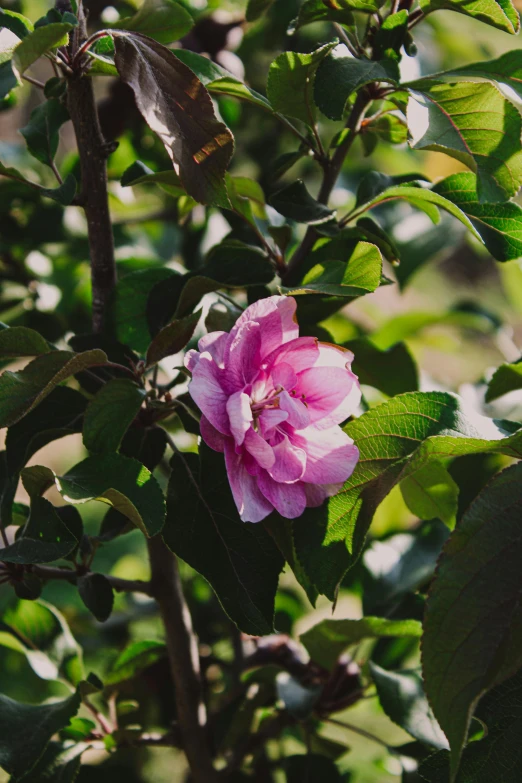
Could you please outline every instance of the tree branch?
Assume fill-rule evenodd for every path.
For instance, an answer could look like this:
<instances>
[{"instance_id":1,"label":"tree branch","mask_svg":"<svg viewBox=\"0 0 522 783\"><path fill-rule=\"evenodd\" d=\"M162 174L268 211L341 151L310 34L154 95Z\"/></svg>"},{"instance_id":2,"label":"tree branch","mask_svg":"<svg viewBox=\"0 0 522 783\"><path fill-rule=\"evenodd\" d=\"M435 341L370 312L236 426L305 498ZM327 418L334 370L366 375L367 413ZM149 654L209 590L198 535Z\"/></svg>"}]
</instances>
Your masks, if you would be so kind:
<instances>
[{"instance_id":1,"label":"tree branch","mask_svg":"<svg viewBox=\"0 0 522 783\"><path fill-rule=\"evenodd\" d=\"M108 203L107 175L106 168L107 148L101 131L91 78L76 72L68 77L68 107L76 136L81 168L82 192L82 203L87 220L91 262L93 325L94 332L102 333L106 319L109 301L116 282L113 236ZM85 17L79 3L79 25L78 38L80 42L86 38Z\"/></svg>"},{"instance_id":2,"label":"tree branch","mask_svg":"<svg viewBox=\"0 0 522 783\"><path fill-rule=\"evenodd\" d=\"M338 178L347 155L358 133L366 110L371 102L371 99L364 88L358 95L346 124L347 135L343 142L336 150L329 164L325 167L323 179L317 200L322 204L327 204L333 189ZM283 281L284 285L295 285L299 280L301 267L308 254L313 247L318 235L315 228L310 226L307 230L302 242L289 261Z\"/></svg>"},{"instance_id":3,"label":"tree branch","mask_svg":"<svg viewBox=\"0 0 522 783\"><path fill-rule=\"evenodd\" d=\"M213 766L206 727L206 712L202 697L197 642L192 629L190 614L184 599L176 558L167 547L160 535L148 540L149 553L152 575L153 592L158 602L165 629L168 654L175 687L175 693L178 718L184 748L195 783L214 783L219 779Z\"/></svg>"}]
</instances>

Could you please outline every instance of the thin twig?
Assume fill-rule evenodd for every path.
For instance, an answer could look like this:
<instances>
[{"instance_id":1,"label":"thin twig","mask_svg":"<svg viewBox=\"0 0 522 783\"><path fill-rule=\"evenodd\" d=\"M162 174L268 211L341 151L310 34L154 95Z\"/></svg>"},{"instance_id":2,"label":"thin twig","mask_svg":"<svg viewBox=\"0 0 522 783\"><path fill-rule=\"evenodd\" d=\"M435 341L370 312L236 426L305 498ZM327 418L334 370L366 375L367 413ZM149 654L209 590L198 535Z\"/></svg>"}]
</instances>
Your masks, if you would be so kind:
<instances>
[{"instance_id":1,"label":"thin twig","mask_svg":"<svg viewBox=\"0 0 522 783\"><path fill-rule=\"evenodd\" d=\"M339 37L346 46L350 52L354 57L358 57L359 53L354 46L347 33L342 26L338 23L334 23L334 27Z\"/></svg>"},{"instance_id":2,"label":"thin twig","mask_svg":"<svg viewBox=\"0 0 522 783\"><path fill-rule=\"evenodd\" d=\"M24 73L22 76L23 79L28 82L42 90L45 88L45 84L38 80Z\"/></svg>"},{"instance_id":3,"label":"thin twig","mask_svg":"<svg viewBox=\"0 0 522 783\"><path fill-rule=\"evenodd\" d=\"M55 160L51 160L50 165L51 168L60 186L63 184L63 179L54 161Z\"/></svg>"},{"instance_id":4,"label":"thin twig","mask_svg":"<svg viewBox=\"0 0 522 783\"><path fill-rule=\"evenodd\" d=\"M346 729L378 744L387 749L390 753L394 753L395 749L375 735L367 731L352 724L329 717L322 719L329 723Z\"/></svg>"},{"instance_id":5,"label":"thin twig","mask_svg":"<svg viewBox=\"0 0 522 783\"><path fill-rule=\"evenodd\" d=\"M45 580L62 580L75 584L78 578L79 574L71 569L61 568L39 565L32 565L32 573ZM106 578L114 589L118 592L137 592L152 596L153 592L151 583L140 580L128 580L106 574ZM86 575L90 575L89 571Z\"/></svg>"}]
</instances>

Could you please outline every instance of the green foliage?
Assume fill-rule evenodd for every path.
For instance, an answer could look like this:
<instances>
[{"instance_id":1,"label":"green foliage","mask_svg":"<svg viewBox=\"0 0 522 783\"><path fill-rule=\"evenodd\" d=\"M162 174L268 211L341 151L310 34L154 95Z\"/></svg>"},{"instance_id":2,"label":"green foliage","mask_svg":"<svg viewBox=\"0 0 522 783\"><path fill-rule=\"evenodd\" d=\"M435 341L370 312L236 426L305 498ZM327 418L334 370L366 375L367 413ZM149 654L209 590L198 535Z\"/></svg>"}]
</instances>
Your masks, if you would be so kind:
<instances>
[{"instance_id":1,"label":"green foliage","mask_svg":"<svg viewBox=\"0 0 522 783\"><path fill-rule=\"evenodd\" d=\"M136 416L145 398L145 391L130 380L122 379L114 379L103 386L89 404L85 412L83 428L83 442L88 451L102 454L117 451L126 431Z\"/></svg>"},{"instance_id":2,"label":"green foliage","mask_svg":"<svg viewBox=\"0 0 522 783\"><path fill-rule=\"evenodd\" d=\"M174 0L145 0L134 16L120 19L117 24L117 28L139 33L146 35L161 43L167 44L177 40L187 34L193 26L193 20L191 16L182 5Z\"/></svg>"}]
</instances>

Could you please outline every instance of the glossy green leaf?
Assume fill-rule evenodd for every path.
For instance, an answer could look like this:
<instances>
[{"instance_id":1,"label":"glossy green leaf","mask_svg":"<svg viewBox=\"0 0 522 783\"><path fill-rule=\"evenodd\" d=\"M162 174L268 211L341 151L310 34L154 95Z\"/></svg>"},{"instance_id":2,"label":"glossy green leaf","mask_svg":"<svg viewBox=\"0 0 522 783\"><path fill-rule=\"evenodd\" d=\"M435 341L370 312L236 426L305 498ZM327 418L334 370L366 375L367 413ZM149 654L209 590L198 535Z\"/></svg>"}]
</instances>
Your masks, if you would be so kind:
<instances>
[{"instance_id":1,"label":"glossy green leaf","mask_svg":"<svg viewBox=\"0 0 522 783\"><path fill-rule=\"evenodd\" d=\"M21 14L11 10L4 9L0 11L0 28L6 28L15 34L18 38L23 39L30 33L33 31L34 27L31 21Z\"/></svg>"},{"instance_id":2,"label":"glossy green leaf","mask_svg":"<svg viewBox=\"0 0 522 783\"><path fill-rule=\"evenodd\" d=\"M88 743L82 742L72 744L51 741L33 769L21 778L11 778L12 783L75 783L80 771L81 761L81 756L89 747ZM73 722L81 719L73 718Z\"/></svg>"},{"instance_id":3,"label":"glossy green leaf","mask_svg":"<svg viewBox=\"0 0 522 783\"><path fill-rule=\"evenodd\" d=\"M216 118L211 98L204 86L189 68L169 50L147 37L135 34L131 37L115 35L115 63L122 81L132 89L140 112L149 126L161 139L187 192L197 201L226 207L229 203L224 182L224 175L232 156L234 147L233 136L226 126Z\"/></svg>"},{"instance_id":4,"label":"glossy green leaf","mask_svg":"<svg viewBox=\"0 0 522 783\"><path fill-rule=\"evenodd\" d=\"M427 78L408 85L415 93L408 103L408 124L413 137L412 148L422 150L429 149L445 153L457 159L477 174L477 188L480 201L490 203L506 201L516 194L522 181L522 152L520 143L522 120L518 111L494 85L488 83L462 82L450 85ZM427 128L418 123L420 113L427 122Z\"/></svg>"},{"instance_id":5,"label":"glossy green leaf","mask_svg":"<svg viewBox=\"0 0 522 783\"><path fill-rule=\"evenodd\" d=\"M32 361L22 370L16 372L6 371L0 376L0 427L10 426L18 421L35 407L58 385L73 375L94 365L103 365L107 360L106 354L102 351L97 349L77 354L67 351L53 351L38 357Z\"/></svg>"},{"instance_id":6,"label":"glossy green leaf","mask_svg":"<svg viewBox=\"0 0 522 783\"><path fill-rule=\"evenodd\" d=\"M391 397L405 392L418 390L419 382L417 365L407 346L403 342L398 342L386 350L380 350L368 337L347 342L345 346L355 354L351 369L358 377L360 383L371 386Z\"/></svg>"},{"instance_id":7,"label":"glossy green leaf","mask_svg":"<svg viewBox=\"0 0 522 783\"><path fill-rule=\"evenodd\" d=\"M380 252L376 246L366 242L354 243L352 251L347 257L345 261L330 260L316 265L307 273L301 284L289 292L293 295L308 294L324 294L333 296L353 298L375 291L381 282L382 272L382 258Z\"/></svg>"},{"instance_id":8,"label":"glossy green leaf","mask_svg":"<svg viewBox=\"0 0 522 783\"><path fill-rule=\"evenodd\" d=\"M477 193L477 184L475 175L468 173L458 173L443 179L434 186L434 191L455 204L469 219L480 236L482 241L496 260L501 261L506 261L522 257L522 208L514 202L496 203L481 203Z\"/></svg>"},{"instance_id":9,"label":"glossy green leaf","mask_svg":"<svg viewBox=\"0 0 522 783\"><path fill-rule=\"evenodd\" d=\"M134 16L119 19L115 26L120 29L136 32L146 35L161 43L166 44L180 39L190 31L194 23L191 15L183 6L174 0L145 0Z\"/></svg>"},{"instance_id":10,"label":"glossy green leaf","mask_svg":"<svg viewBox=\"0 0 522 783\"><path fill-rule=\"evenodd\" d=\"M418 740L434 748L448 748L447 740L434 717L425 694L420 673L414 670L393 672L387 671L371 661L370 670L373 681L376 686L380 704L384 711L390 719Z\"/></svg>"},{"instance_id":11,"label":"glossy green leaf","mask_svg":"<svg viewBox=\"0 0 522 783\"><path fill-rule=\"evenodd\" d=\"M10 57L7 59L3 59L4 55L0 51L0 100L8 97L12 90L18 86L18 81L12 67L12 61ZM5 168L0 163L0 174L5 173L1 170Z\"/></svg>"},{"instance_id":12,"label":"glossy green leaf","mask_svg":"<svg viewBox=\"0 0 522 783\"><path fill-rule=\"evenodd\" d=\"M470 16L510 34L518 33L520 26L519 15L510 0L474 0L470 1L456 0L421 0L420 6L426 15L434 11L443 9L450 10Z\"/></svg>"},{"instance_id":13,"label":"glossy green leaf","mask_svg":"<svg viewBox=\"0 0 522 783\"><path fill-rule=\"evenodd\" d=\"M402 56L401 51L407 40L409 15L407 9L402 9L388 16L379 27L376 33L373 47L374 55L377 59L385 58L391 61L399 62Z\"/></svg>"},{"instance_id":14,"label":"glossy green leaf","mask_svg":"<svg viewBox=\"0 0 522 783\"><path fill-rule=\"evenodd\" d=\"M204 276L220 283L224 286L237 287L245 287L251 285L266 285L274 279L275 271L272 263L265 252L256 247L234 239L225 239L224 241L210 250L206 258L204 266L199 270Z\"/></svg>"},{"instance_id":15,"label":"glossy green leaf","mask_svg":"<svg viewBox=\"0 0 522 783\"><path fill-rule=\"evenodd\" d=\"M89 403L85 412L83 431L83 442L88 451L102 454L117 451L126 431L138 413L146 397L146 391L131 380L123 379L114 379L105 384Z\"/></svg>"},{"instance_id":16,"label":"glossy green leaf","mask_svg":"<svg viewBox=\"0 0 522 783\"><path fill-rule=\"evenodd\" d=\"M73 25L68 23L59 22L36 28L26 36L22 40L15 49L13 61L16 70L20 76L38 59L48 51L62 45L68 44L68 33L73 29Z\"/></svg>"},{"instance_id":17,"label":"glossy green leaf","mask_svg":"<svg viewBox=\"0 0 522 783\"><path fill-rule=\"evenodd\" d=\"M70 630L62 614L54 607L43 601L19 601L4 612L0 620L0 645L16 649L24 654L35 673L41 678L47 680L63 679L75 685L84 677L81 651Z\"/></svg>"},{"instance_id":18,"label":"glossy green leaf","mask_svg":"<svg viewBox=\"0 0 522 783\"><path fill-rule=\"evenodd\" d=\"M400 395L374 408L345 426L345 430L359 448L360 458L355 470L339 494L317 509L307 509L299 521L293 524L294 539L298 558L309 577L319 590L333 599L338 585L344 574L358 559L372 518L378 505L396 483L432 460L476 453L499 453L519 458L522 453L522 433L511 434L493 421L466 409L458 396L442 392L418 392Z\"/></svg>"},{"instance_id":19,"label":"glossy green leaf","mask_svg":"<svg viewBox=\"0 0 522 783\"><path fill-rule=\"evenodd\" d=\"M262 188L256 181L246 177L238 177L227 174L226 177L227 189L231 204L233 209L238 213L255 228L256 226L256 218L263 220L267 220L265 196Z\"/></svg>"},{"instance_id":20,"label":"glossy green leaf","mask_svg":"<svg viewBox=\"0 0 522 783\"><path fill-rule=\"evenodd\" d=\"M522 51L517 49L506 52L496 59L473 63L457 68L435 74L429 78L441 79L452 82L458 79L467 77L484 79L508 86L520 97L522 97Z\"/></svg>"},{"instance_id":21,"label":"glossy green leaf","mask_svg":"<svg viewBox=\"0 0 522 783\"><path fill-rule=\"evenodd\" d=\"M6 325L0 324L0 359L3 360L28 356L36 356L47 353L52 349L47 341L35 330L22 326L8 328Z\"/></svg>"},{"instance_id":22,"label":"glossy green leaf","mask_svg":"<svg viewBox=\"0 0 522 783\"><path fill-rule=\"evenodd\" d=\"M146 360L146 365L150 367L167 357L177 353L185 347L192 337L201 316L201 310L195 313L182 319L175 319L156 334L147 351Z\"/></svg>"},{"instance_id":23,"label":"glossy green leaf","mask_svg":"<svg viewBox=\"0 0 522 783\"><path fill-rule=\"evenodd\" d=\"M51 167L57 151L59 140L59 129L70 117L64 104L55 98L51 98L32 111L28 124L20 130L26 141L28 150L37 160Z\"/></svg>"},{"instance_id":24,"label":"glossy green leaf","mask_svg":"<svg viewBox=\"0 0 522 783\"><path fill-rule=\"evenodd\" d=\"M179 177L174 170L155 172L140 161L136 161L128 168L125 171L121 178L121 184L123 187L132 186L140 184L156 184L163 190L170 195L174 197L185 195L186 192L180 181Z\"/></svg>"},{"instance_id":25,"label":"glossy green leaf","mask_svg":"<svg viewBox=\"0 0 522 783\"><path fill-rule=\"evenodd\" d=\"M400 144L405 143L408 139L408 131L407 126L403 119L395 115L387 113L380 116L373 120L369 121L365 126L365 132L374 133L379 139L392 144Z\"/></svg>"},{"instance_id":26,"label":"glossy green leaf","mask_svg":"<svg viewBox=\"0 0 522 783\"><path fill-rule=\"evenodd\" d=\"M143 640L141 641L133 642L123 650L114 663L106 679L108 685L113 685L131 679L141 671L147 668L163 658L167 656L167 650L164 642L153 640Z\"/></svg>"},{"instance_id":27,"label":"glossy green leaf","mask_svg":"<svg viewBox=\"0 0 522 783\"><path fill-rule=\"evenodd\" d=\"M308 54L303 54L295 52L285 52L278 56L270 66L267 84L267 96L274 110L286 116L296 118L313 127L316 116L316 110L314 102L314 83L319 65L329 53L335 44L329 43Z\"/></svg>"},{"instance_id":28,"label":"glossy green leaf","mask_svg":"<svg viewBox=\"0 0 522 783\"><path fill-rule=\"evenodd\" d=\"M115 291L113 312L116 334L119 341L131 347L144 355L150 343L151 337L147 316L147 303L150 293L155 285L164 283L168 278L175 276L173 271L164 267L158 267L128 274L119 281Z\"/></svg>"},{"instance_id":29,"label":"glossy green leaf","mask_svg":"<svg viewBox=\"0 0 522 783\"><path fill-rule=\"evenodd\" d=\"M354 58L344 44L340 44L323 59L317 71L314 88L314 99L317 106L327 117L337 120L342 119L347 101L351 94L364 86L373 82L384 82L397 84L399 80L399 74L397 64L391 60L376 61Z\"/></svg>"},{"instance_id":30,"label":"glossy green leaf","mask_svg":"<svg viewBox=\"0 0 522 783\"><path fill-rule=\"evenodd\" d=\"M328 2L328 0L304 0L301 6L297 17L292 24L289 32L293 33L301 27L307 24L319 21L330 21L350 25L354 24L353 15L353 11L360 11L370 13L377 12L383 4L383 0L335 0L335 2Z\"/></svg>"},{"instance_id":31,"label":"glossy green leaf","mask_svg":"<svg viewBox=\"0 0 522 783\"><path fill-rule=\"evenodd\" d=\"M62 185L55 188L45 188L38 184L28 180L16 169L12 167L7 167L0 162L0 176L5 176L38 191L41 195L56 201L64 206L70 205L76 193L76 181L73 174L68 174ZM2 66L0 64L0 81L1 79L1 70ZM1 97L1 85L0 83L0 99Z\"/></svg>"},{"instance_id":32,"label":"glossy green leaf","mask_svg":"<svg viewBox=\"0 0 522 783\"><path fill-rule=\"evenodd\" d=\"M486 401L490 402L512 391L518 390L522 388L522 363L520 361L510 364L507 363L502 365L496 370L489 383L486 395Z\"/></svg>"},{"instance_id":33,"label":"glossy green leaf","mask_svg":"<svg viewBox=\"0 0 522 783\"><path fill-rule=\"evenodd\" d=\"M522 463L518 463L497 475L479 495L466 512L445 546L428 599L424 628L423 655L423 672L427 694L434 713L449 740L451 748L451 779L455 780L471 717L478 701L485 692L514 673L522 665L520 592L522 588L522 578L519 565L522 552L522 539L520 533L520 509L522 505Z\"/></svg>"},{"instance_id":34,"label":"glossy green leaf","mask_svg":"<svg viewBox=\"0 0 522 783\"><path fill-rule=\"evenodd\" d=\"M53 482L66 501L73 504L83 503L92 500L99 500L112 506L127 518L147 536L153 536L160 532L164 522L165 508L163 495L157 482L148 469L135 460L120 454L108 454L88 458L72 468L64 476L57 476L48 468L37 466L24 469L22 474L26 487L36 482L50 487Z\"/></svg>"},{"instance_id":35,"label":"glossy green leaf","mask_svg":"<svg viewBox=\"0 0 522 783\"><path fill-rule=\"evenodd\" d=\"M318 225L333 220L335 213L325 205L320 203L311 196L302 180L298 180L293 183L276 192L269 200L270 205L283 216L300 223L307 223L313 225Z\"/></svg>"},{"instance_id":36,"label":"glossy green leaf","mask_svg":"<svg viewBox=\"0 0 522 783\"><path fill-rule=\"evenodd\" d=\"M81 699L79 690L65 700L39 705L32 705L19 702L0 694L0 766L16 779L30 772L40 759L53 735L66 726L79 710Z\"/></svg>"},{"instance_id":37,"label":"glossy green leaf","mask_svg":"<svg viewBox=\"0 0 522 783\"><path fill-rule=\"evenodd\" d=\"M447 470L441 463L433 461L426 465L421 465L418 470L413 471L402 481L400 486L403 498L410 511L422 520L427 520L439 518L451 529L455 526L458 503L459 488Z\"/></svg>"},{"instance_id":38,"label":"glossy green leaf","mask_svg":"<svg viewBox=\"0 0 522 783\"><path fill-rule=\"evenodd\" d=\"M241 522L231 494L222 456L200 444L200 459L191 454L175 455L171 462L172 471L167 496L167 519L163 536L168 547L205 577L213 587L225 611L243 632L256 635L270 633L273 629L274 603L279 573L284 562L272 539L262 526Z\"/></svg>"},{"instance_id":39,"label":"glossy green leaf","mask_svg":"<svg viewBox=\"0 0 522 783\"><path fill-rule=\"evenodd\" d=\"M198 78L211 94L226 95L254 104L266 111L273 112L269 101L262 95L249 87L231 73L212 60L189 50L177 49L176 55Z\"/></svg>"},{"instance_id":40,"label":"glossy green leaf","mask_svg":"<svg viewBox=\"0 0 522 783\"><path fill-rule=\"evenodd\" d=\"M112 612L114 601L114 596L113 589L109 581L103 574L97 573L90 573L78 578L77 583L79 594L83 602L87 608L99 622L105 622L110 616Z\"/></svg>"},{"instance_id":41,"label":"glossy green leaf","mask_svg":"<svg viewBox=\"0 0 522 783\"><path fill-rule=\"evenodd\" d=\"M366 617L359 620L338 620L328 619L322 621L300 636L300 640L307 650L312 660L316 663L328 669L332 668L341 654L349 647L356 644L365 639L376 639L386 637L408 637L419 638L422 633L422 624L415 620L392 620L376 617Z\"/></svg>"},{"instance_id":42,"label":"glossy green leaf","mask_svg":"<svg viewBox=\"0 0 522 783\"><path fill-rule=\"evenodd\" d=\"M52 504L46 499L39 497L32 497L30 515L28 521L21 534L14 542L2 550L2 561L17 564L30 564L47 563L64 558L68 555L77 547L79 542L74 533L61 518Z\"/></svg>"}]
</instances>

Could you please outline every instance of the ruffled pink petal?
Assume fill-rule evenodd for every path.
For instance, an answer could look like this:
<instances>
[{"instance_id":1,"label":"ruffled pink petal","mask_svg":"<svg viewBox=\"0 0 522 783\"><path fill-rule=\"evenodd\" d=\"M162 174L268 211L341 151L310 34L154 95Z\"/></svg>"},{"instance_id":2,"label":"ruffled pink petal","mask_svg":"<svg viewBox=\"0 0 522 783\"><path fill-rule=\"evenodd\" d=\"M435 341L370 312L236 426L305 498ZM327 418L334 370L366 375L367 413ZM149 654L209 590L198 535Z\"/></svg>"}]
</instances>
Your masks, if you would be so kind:
<instances>
[{"instance_id":1,"label":"ruffled pink petal","mask_svg":"<svg viewBox=\"0 0 522 783\"><path fill-rule=\"evenodd\" d=\"M272 296L258 301L249 306L240 317L230 332L228 345L232 344L243 325L248 322L254 322L260 326L261 339L260 352L261 359L267 356L284 343L297 338L299 333L299 329L295 319L296 303L294 298L282 296Z\"/></svg>"},{"instance_id":2,"label":"ruffled pink petal","mask_svg":"<svg viewBox=\"0 0 522 783\"><path fill-rule=\"evenodd\" d=\"M356 377L351 372L340 367L314 367L304 371L298 375L298 382L295 388L296 397L304 397L310 417L310 423L315 424L322 429L329 428L343 421L354 412L360 399L360 391Z\"/></svg>"},{"instance_id":3,"label":"ruffled pink petal","mask_svg":"<svg viewBox=\"0 0 522 783\"><path fill-rule=\"evenodd\" d=\"M266 365L269 371L281 363L285 363L290 365L296 373L313 366L319 358L319 343L317 338L308 336L303 337L299 337L276 348L265 360Z\"/></svg>"},{"instance_id":4,"label":"ruffled pink petal","mask_svg":"<svg viewBox=\"0 0 522 783\"><path fill-rule=\"evenodd\" d=\"M267 469L272 467L276 459L274 452L274 450L258 432L251 428L250 428L246 434L245 439L245 448L261 467Z\"/></svg>"},{"instance_id":5,"label":"ruffled pink petal","mask_svg":"<svg viewBox=\"0 0 522 783\"><path fill-rule=\"evenodd\" d=\"M285 484L277 482L264 470L258 477L258 484L264 496L276 509L283 517L291 519L298 517L303 513L306 507L306 494L302 482L298 482L291 484Z\"/></svg>"},{"instance_id":6,"label":"ruffled pink petal","mask_svg":"<svg viewBox=\"0 0 522 783\"><path fill-rule=\"evenodd\" d=\"M306 452L307 458L306 467L303 477L303 481L317 484L333 484L344 483L352 473L359 458L359 452L352 440L340 427L335 426L327 430L319 430L313 425L304 430L292 433L291 438L293 444Z\"/></svg>"},{"instance_id":7,"label":"ruffled pink petal","mask_svg":"<svg viewBox=\"0 0 522 783\"><path fill-rule=\"evenodd\" d=\"M229 419L230 427L231 432L237 445L241 445L244 441L246 432L250 429L253 417L250 405L250 399L248 395L242 392L236 392L229 397L226 404L226 408Z\"/></svg>"},{"instance_id":8,"label":"ruffled pink petal","mask_svg":"<svg viewBox=\"0 0 522 783\"><path fill-rule=\"evenodd\" d=\"M201 353L206 352L210 353L210 354L218 366L222 367L224 360L224 353L229 333L221 331L215 331L203 336L198 342L198 348Z\"/></svg>"},{"instance_id":9,"label":"ruffled pink petal","mask_svg":"<svg viewBox=\"0 0 522 783\"><path fill-rule=\"evenodd\" d=\"M217 430L203 414L200 421L200 433L203 440L210 448L218 452L224 452L226 437Z\"/></svg>"},{"instance_id":10,"label":"ruffled pink petal","mask_svg":"<svg viewBox=\"0 0 522 783\"><path fill-rule=\"evenodd\" d=\"M202 412L214 427L223 434L230 435L229 419L226 408L228 396L222 385L225 372L216 365L209 353L200 354L199 360L193 371L192 379L189 385L189 391L192 397Z\"/></svg>"},{"instance_id":11,"label":"ruffled pink petal","mask_svg":"<svg viewBox=\"0 0 522 783\"><path fill-rule=\"evenodd\" d=\"M293 368L287 363L280 363L273 368L271 374L274 388L282 388L289 391L293 389L297 382L297 375Z\"/></svg>"},{"instance_id":12,"label":"ruffled pink petal","mask_svg":"<svg viewBox=\"0 0 522 783\"><path fill-rule=\"evenodd\" d=\"M185 355L184 360L184 366L191 372L193 372L199 361L200 355L199 351L194 349L190 349Z\"/></svg>"},{"instance_id":13,"label":"ruffled pink petal","mask_svg":"<svg viewBox=\"0 0 522 783\"><path fill-rule=\"evenodd\" d=\"M348 349L330 343L318 342L318 354L313 366L320 367L339 367L345 369L351 370L351 365L354 358L353 352Z\"/></svg>"},{"instance_id":14,"label":"ruffled pink petal","mask_svg":"<svg viewBox=\"0 0 522 783\"><path fill-rule=\"evenodd\" d=\"M258 420L261 434L267 440L273 435L275 428L287 420L289 415L287 412L281 409L264 409L262 412Z\"/></svg>"},{"instance_id":15,"label":"ruffled pink petal","mask_svg":"<svg viewBox=\"0 0 522 783\"><path fill-rule=\"evenodd\" d=\"M279 394L279 403L280 409L288 414L287 423L295 429L300 430L308 426L311 420L308 408L303 404L302 400L289 394L286 390Z\"/></svg>"},{"instance_id":16,"label":"ruffled pink petal","mask_svg":"<svg viewBox=\"0 0 522 783\"><path fill-rule=\"evenodd\" d=\"M260 357L261 335L260 326L253 322L245 322L237 331L233 340L228 339L225 357L226 377L226 388L231 391L243 388L247 385L251 384L259 373L261 361Z\"/></svg>"},{"instance_id":17,"label":"ruffled pink petal","mask_svg":"<svg viewBox=\"0 0 522 783\"><path fill-rule=\"evenodd\" d=\"M275 456L275 461L272 467L268 468L268 473L276 482L292 483L301 479L305 470L307 458L305 451L295 446L290 442L289 438L285 435L281 441L273 447L273 452Z\"/></svg>"},{"instance_id":18,"label":"ruffled pink petal","mask_svg":"<svg viewBox=\"0 0 522 783\"><path fill-rule=\"evenodd\" d=\"M242 521L247 522L259 522L273 511L273 506L267 498L260 490L257 477L250 475L246 469L241 455L237 455L231 441L227 441L225 448L225 462L233 497Z\"/></svg>"}]
</instances>

